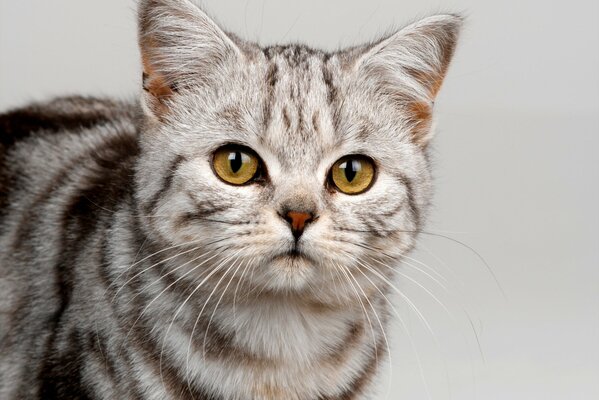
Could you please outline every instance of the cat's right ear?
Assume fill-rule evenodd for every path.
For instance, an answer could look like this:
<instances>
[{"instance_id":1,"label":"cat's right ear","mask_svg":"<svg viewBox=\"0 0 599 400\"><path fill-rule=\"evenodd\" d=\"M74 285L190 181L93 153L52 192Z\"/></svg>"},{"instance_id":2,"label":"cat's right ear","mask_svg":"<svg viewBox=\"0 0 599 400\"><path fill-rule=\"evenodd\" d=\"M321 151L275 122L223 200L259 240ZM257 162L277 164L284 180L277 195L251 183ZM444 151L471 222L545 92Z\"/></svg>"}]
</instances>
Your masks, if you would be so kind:
<instances>
[{"instance_id":1,"label":"cat's right ear","mask_svg":"<svg viewBox=\"0 0 599 400\"><path fill-rule=\"evenodd\" d=\"M143 69L143 84L144 92L142 102L146 113L150 113L159 119L169 111L169 100L180 91L206 84L222 69L224 63L231 62L242 55L236 44L202 11L188 0L141 0L139 4L139 29L138 33Z\"/></svg>"}]
</instances>

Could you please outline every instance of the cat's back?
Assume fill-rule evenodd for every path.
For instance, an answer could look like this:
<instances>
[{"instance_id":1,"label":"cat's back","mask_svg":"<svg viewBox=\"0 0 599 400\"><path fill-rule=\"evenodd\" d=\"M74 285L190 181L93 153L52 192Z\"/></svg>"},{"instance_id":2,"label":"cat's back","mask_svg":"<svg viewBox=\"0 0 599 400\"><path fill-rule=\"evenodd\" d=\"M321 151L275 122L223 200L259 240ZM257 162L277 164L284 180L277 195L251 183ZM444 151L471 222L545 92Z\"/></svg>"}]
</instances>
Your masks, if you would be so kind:
<instances>
[{"instance_id":1,"label":"cat's back","mask_svg":"<svg viewBox=\"0 0 599 400\"><path fill-rule=\"evenodd\" d=\"M137 133L137 104L82 97L68 97L0 113L0 354L0 376L19 373L19 368L32 363L24 355L30 350L41 349L49 334L53 319L61 309L60 297L65 288L71 287L76 276L72 267L77 260L83 270L89 264L85 259L89 245L99 233L103 222L129 198L133 187L133 175L138 152ZM0 383L0 394L4 392Z\"/></svg>"},{"instance_id":2,"label":"cat's back","mask_svg":"<svg viewBox=\"0 0 599 400\"><path fill-rule=\"evenodd\" d=\"M25 206L31 206L30 201L44 192L54 191L66 180L73 178L77 171L90 165L89 161L106 151L121 152L124 159L137 150L136 127L137 104L86 97L63 97L44 103L39 103L5 112L0 114L0 234L6 231L7 215L16 213Z\"/></svg>"}]
</instances>

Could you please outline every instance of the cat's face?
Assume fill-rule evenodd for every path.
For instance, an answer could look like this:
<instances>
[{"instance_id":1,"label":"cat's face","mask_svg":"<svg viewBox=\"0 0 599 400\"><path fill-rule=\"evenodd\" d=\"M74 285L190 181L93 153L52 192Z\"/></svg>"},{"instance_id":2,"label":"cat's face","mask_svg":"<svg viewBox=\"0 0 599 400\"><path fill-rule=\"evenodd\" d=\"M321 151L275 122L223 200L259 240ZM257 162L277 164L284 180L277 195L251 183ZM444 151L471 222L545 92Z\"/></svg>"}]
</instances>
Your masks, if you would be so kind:
<instances>
[{"instance_id":1,"label":"cat's face","mask_svg":"<svg viewBox=\"0 0 599 400\"><path fill-rule=\"evenodd\" d=\"M450 57L441 55L442 44L455 43L455 36L428 49L425 33L457 32L458 19L452 16L437 17L421 27L413 27L377 44L328 55L297 45L262 49L226 35L193 5L183 2L155 1L142 6L141 44L146 72L144 106L147 114L142 141L144 155L138 172L140 202L144 204L149 230L168 247L190 242L190 247L200 246L189 254L198 257L190 266L212 257L208 265L226 270L250 285L269 291L310 292L316 296L339 295L339 285L352 286L352 280L383 280L390 276L392 263L412 247L430 196L430 179L425 152L430 130L430 105ZM412 59L427 54L430 59Z\"/></svg>"}]
</instances>

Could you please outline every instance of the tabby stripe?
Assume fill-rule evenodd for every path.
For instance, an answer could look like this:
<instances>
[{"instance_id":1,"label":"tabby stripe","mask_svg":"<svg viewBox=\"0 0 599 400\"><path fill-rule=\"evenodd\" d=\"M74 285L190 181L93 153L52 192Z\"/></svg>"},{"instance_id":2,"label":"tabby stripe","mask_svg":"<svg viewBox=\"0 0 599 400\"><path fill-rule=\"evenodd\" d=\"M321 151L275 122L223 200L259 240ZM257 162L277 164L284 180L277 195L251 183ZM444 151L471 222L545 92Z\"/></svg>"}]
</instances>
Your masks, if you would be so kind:
<instances>
[{"instance_id":1,"label":"tabby stripe","mask_svg":"<svg viewBox=\"0 0 599 400\"><path fill-rule=\"evenodd\" d=\"M145 364L151 367L155 377L162 380L165 385L164 389L175 398L182 400L224 400L219 396L211 395L204 389L198 388L194 385L188 385L186 378L178 373L180 370L170 358L168 352L162 353L162 369L159 362L160 358L157 355L161 354L162 346L162 340L157 340L153 337L148 337L147 331L148 327L143 327L139 325L133 328L133 334L140 340L130 340L132 346L128 346L126 350L130 352L132 349L136 354L145 357Z\"/></svg>"},{"instance_id":2,"label":"tabby stripe","mask_svg":"<svg viewBox=\"0 0 599 400\"><path fill-rule=\"evenodd\" d=\"M110 250L115 243L109 242L109 238L118 221L113 220L102 237L99 249L100 257L99 276L102 281L108 299L111 306L115 304L112 300L116 293L116 277L112 277L110 273L112 265L116 265L110 255ZM151 244L150 240L146 237L141 228L138 214L130 218L131 223L130 227L130 231L133 235L130 242L124 247L135 251L131 259L133 264L135 259L134 254L138 253L145 246ZM127 205L129 210L133 211L138 209L133 195ZM129 272L124 276L124 281L129 279L131 272ZM119 248L124 243L118 243L115 247ZM118 278L123 278L120 274Z\"/></svg>"},{"instance_id":3,"label":"tabby stripe","mask_svg":"<svg viewBox=\"0 0 599 400\"><path fill-rule=\"evenodd\" d=\"M407 196L408 200L408 204L413 216L416 227L415 230L419 230L422 224L422 217L420 214L420 209L416 202L414 192L414 186L412 180L403 174L400 174L396 176L402 183L406 188Z\"/></svg>"},{"instance_id":4,"label":"tabby stripe","mask_svg":"<svg viewBox=\"0 0 599 400\"><path fill-rule=\"evenodd\" d=\"M11 175L9 175L8 167L7 167L5 159L8 151L3 144L0 143L0 235L2 235L5 228L2 222L3 217L5 216L8 210L8 199L10 188L15 187L14 182L15 178ZM0 135L2 135L2 131L0 131Z\"/></svg>"},{"instance_id":5,"label":"tabby stripe","mask_svg":"<svg viewBox=\"0 0 599 400\"><path fill-rule=\"evenodd\" d=\"M55 133L60 132L84 130L102 124L114 121L122 113L116 113L111 110L105 109L99 110L92 108L85 110L73 110L49 109L34 105L27 108L23 108L0 114L0 143L8 148L13 145L18 141L26 139L36 132L42 131Z\"/></svg>"},{"instance_id":6,"label":"tabby stripe","mask_svg":"<svg viewBox=\"0 0 599 400\"><path fill-rule=\"evenodd\" d=\"M118 373L117 366L113 359L104 354L104 349L108 349L105 336L101 331L93 332L89 331L86 333L87 339L87 349L91 352L90 356L94 356L104 367L104 370L107 374L108 378L114 383L118 382Z\"/></svg>"},{"instance_id":7,"label":"tabby stripe","mask_svg":"<svg viewBox=\"0 0 599 400\"><path fill-rule=\"evenodd\" d=\"M61 368L66 363L81 362L78 359L74 361L71 353L78 354L79 342L71 342L71 347L67 354L59 357L55 352L55 343L61 319L69 305L73 289L72 284L74 279L73 268L78 255L86 240L98 226L98 215L112 209L132 187L133 165L132 159L136 154L137 147L135 143L131 143L130 138L126 138L109 146L95 150L92 158L97 164L96 175L91 177L84 183L86 189L81 189L72 196L62 215L62 241L59 252L60 257L55 266L58 295L60 299L60 305L53 318L51 335L48 341L45 353L45 362L40 373L40 381L44 382L41 392L42 398L53 398L68 390L79 396L79 389L70 387L74 382L69 376L72 372L65 375L61 374ZM130 157L127 163L121 159L121 152L114 150L116 144L117 150L121 146L128 146L126 154ZM72 368L80 368L79 364L74 364ZM76 234L74 238L70 238L72 234Z\"/></svg>"},{"instance_id":8,"label":"tabby stripe","mask_svg":"<svg viewBox=\"0 0 599 400\"><path fill-rule=\"evenodd\" d=\"M323 82L324 82L327 88L327 100L330 105L336 102L338 93L337 89L333 83L333 77L331 72L328 68L326 64L323 64L321 69L323 78Z\"/></svg>"},{"instance_id":9,"label":"tabby stripe","mask_svg":"<svg viewBox=\"0 0 599 400\"><path fill-rule=\"evenodd\" d=\"M17 142L22 141L34 135L90 129L98 125L114 121L126 116L127 112L125 107L116 107L116 103L81 97L55 99L50 103L42 105L33 105L26 108L17 109L0 114L0 220L7 211L8 201L8 196L10 189L15 187L16 178L8 174L6 159L12 146ZM0 229L4 225L0 223Z\"/></svg>"},{"instance_id":10,"label":"tabby stripe","mask_svg":"<svg viewBox=\"0 0 599 400\"><path fill-rule=\"evenodd\" d=\"M275 87L277 83L278 77L278 65L274 61L270 63L266 72L265 80L266 84L266 94L263 107L263 125L265 128L268 127L272 118L272 112L273 104L275 101L274 95L275 91Z\"/></svg>"},{"instance_id":11,"label":"tabby stripe","mask_svg":"<svg viewBox=\"0 0 599 400\"><path fill-rule=\"evenodd\" d=\"M204 352L204 337L206 337L206 356L215 360L222 359L223 356L231 359L236 362L242 362L250 360L253 356L239 348L234 344L230 335L226 334L219 329L217 321L213 319L208 330L211 314L206 312L199 319L194 329L195 320L180 326L190 338L192 346L195 352ZM176 277L164 274L169 272L166 268L158 274L164 281L164 287L174 284L170 289L170 293L180 298L173 304L181 304L191 293L197 287L192 283L186 283L181 280L175 283ZM123 316L132 318L128 321L129 326L125 323L126 330L130 330L130 324L134 323L149 302L153 300L143 290L148 282L136 282L130 282L132 293L140 293L133 302L136 310L133 314L129 312ZM135 339L144 340L148 333L157 322L148 312L140 318L137 324L146 324L146 328L140 332L142 336ZM213 299L206 307L206 311L217 304L217 299ZM152 284L157 276L148 279ZM201 290L194 294L201 297ZM168 326L170 321L161 321ZM194 337L190 336L194 330ZM214 279L219 279L217 274ZM198 344L195 339L200 340Z\"/></svg>"},{"instance_id":12,"label":"tabby stripe","mask_svg":"<svg viewBox=\"0 0 599 400\"><path fill-rule=\"evenodd\" d=\"M185 156L179 155L171 162L170 166L166 172L166 175L163 179L161 187L144 206L145 213L150 214L154 211L158 203L164 195L170 191L175 176L181 164L186 161Z\"/></svg>"},{"instance_id":13,"label":"tabby stripe","mask_svg":"<svg viewBox=\"0 0 599 400\"><path fill-rule=\"evenodd\" d=\"M69 344L67 351L60 356L51 355L47 358L39 378L42 383L39 400L59 400L63 399L84 400L92 400L92 398L84 386L81 374L82 370L82 356L81 351L82 347L78 337L79 333L77 330L72 330L67 340Z\"/></svg>"},{"instance_id":14,"label":"tabby stripe","mask_svg":"<svg viewBox=\"0 0 599 400\"><path fill-rule=\"evenodd\" d=\"M384 340L379 339L373 349L373 353L372 355L354 379L349 385L341 394L332 396L319 396L318 400L354 400L363 395L367 385L371 383L374 376L377 370L378 364L381 360L384 353Z\"/></svg>"},{"instance_id":15,"label":"tabby stripe","mask_svg":"<svg viewBox=\"0 0 599 400\"><path fill-rule=\"evenodd\" d=\"M346 337L339 344L333 351L331 351L324 361L333 365L340 365L351 356L351 353L356 347L363 336L365 331L364 322L358 323L357 322L351 324Z\"/></svg>"}]
</instances>

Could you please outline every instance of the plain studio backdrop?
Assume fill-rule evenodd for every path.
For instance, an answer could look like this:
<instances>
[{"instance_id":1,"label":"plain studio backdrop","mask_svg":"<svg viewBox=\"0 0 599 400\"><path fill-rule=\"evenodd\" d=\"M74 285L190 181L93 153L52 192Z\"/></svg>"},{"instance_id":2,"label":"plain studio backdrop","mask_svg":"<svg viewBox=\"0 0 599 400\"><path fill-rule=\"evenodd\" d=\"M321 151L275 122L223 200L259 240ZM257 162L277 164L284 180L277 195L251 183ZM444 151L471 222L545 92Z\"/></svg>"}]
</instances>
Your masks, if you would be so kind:
<instances>
[{"instance_id":1,"label":"plain studio backdrop","mask_svg":"<svg viewBox=\"0 0 599 400\"><path fill-rule=\"evenodd\" d=\"M298 41L329 49L367 41L422 16L442 11L463 12L468 18L459 48L437 103L438 130L433 149L437 189L432 214L417 249L400 269L397 284L399 291L392 299L399 317L388 335L392 351L376 399L590 400L599 398L599 43L599 1L532 1L337 0L333 1L248 0L232 1L203 1L203 8L228 30L263 44ZM0 110L56 95L87 94L134 98L139 91L141 74L136 44L135 3L131 0L82 1L78 0L0 0Z\"/></svg>"}]
</instances>

